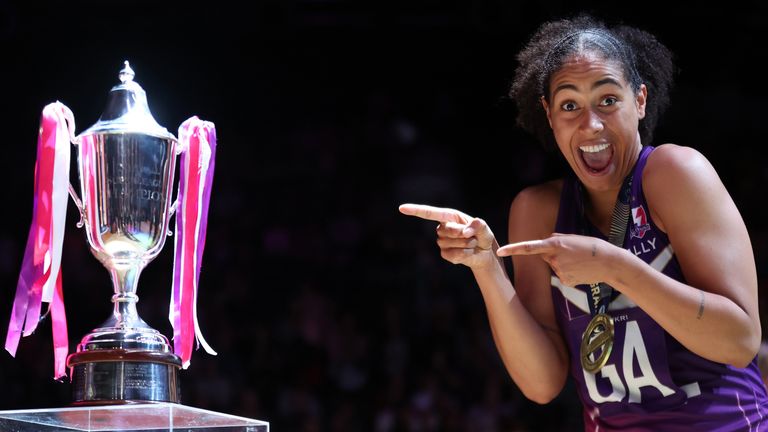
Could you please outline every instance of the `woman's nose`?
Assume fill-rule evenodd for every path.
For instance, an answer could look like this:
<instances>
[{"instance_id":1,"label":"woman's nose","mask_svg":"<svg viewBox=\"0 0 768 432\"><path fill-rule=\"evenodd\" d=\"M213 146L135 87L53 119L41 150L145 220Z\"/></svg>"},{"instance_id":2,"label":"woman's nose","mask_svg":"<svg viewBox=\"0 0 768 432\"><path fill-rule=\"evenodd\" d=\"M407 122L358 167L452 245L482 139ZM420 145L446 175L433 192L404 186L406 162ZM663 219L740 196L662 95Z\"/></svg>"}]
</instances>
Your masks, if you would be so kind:
<instances>
[{"instance_id":1,"label":"woman's nose","mask_svg":"<svg viewBox=\"0 0 768 432\"><path fill-rule=\"evenodd\" d=\"M601 132L604 128L603 121L599 113L592 109L586 109L584 112L584 118L582 119L581 126L582 129L588 132L597 133Z\"/></svg>"}]
</instances>

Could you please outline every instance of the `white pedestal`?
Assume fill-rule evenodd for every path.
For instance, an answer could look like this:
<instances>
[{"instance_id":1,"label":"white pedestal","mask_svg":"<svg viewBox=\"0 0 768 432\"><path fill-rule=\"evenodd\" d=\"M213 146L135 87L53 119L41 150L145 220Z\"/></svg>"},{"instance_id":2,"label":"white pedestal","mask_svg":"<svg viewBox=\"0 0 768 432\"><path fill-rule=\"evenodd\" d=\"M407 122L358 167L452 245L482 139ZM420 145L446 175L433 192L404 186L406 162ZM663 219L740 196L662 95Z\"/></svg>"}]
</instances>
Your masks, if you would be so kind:
<instances>
[{"instance_id":1,"label":"white pedestal","mask_svg":"<svg viewBox=\"0 0 768 432\"><path fill-rule=\"evenodd\" d=\"M147 404L113 405L6 411L0 411L0 430L7 432L90 431L111 432L127 431L178 432L186 431L195 432L269 432L269 423L251 419L219 413L172 403L152 403Z\"/></svg>"}]
</instances>

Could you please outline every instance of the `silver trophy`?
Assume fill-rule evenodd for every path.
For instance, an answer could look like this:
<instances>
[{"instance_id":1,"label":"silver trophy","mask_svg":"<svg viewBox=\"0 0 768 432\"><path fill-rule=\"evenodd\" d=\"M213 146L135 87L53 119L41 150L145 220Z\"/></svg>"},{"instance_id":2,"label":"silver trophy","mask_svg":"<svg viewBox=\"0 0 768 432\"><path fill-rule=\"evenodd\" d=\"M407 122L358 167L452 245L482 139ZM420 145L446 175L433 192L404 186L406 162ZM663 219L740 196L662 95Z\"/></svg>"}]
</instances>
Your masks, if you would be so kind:
<instances>
[{"instance_id":1,"label":"silver trophy","mask_svg":"<svg viewBox=\"0 0 768 432\"><path fill-rule=\"evenodd\" d=\"M167 338L144 322L137 313L137 284L141 271L162 249L169 232L169 220L175 209L171 204L176 156L180 153L177 138L156 122L149 110L145 91L133 79L134 73L127 61L119 75L121 83L111 89L106 107L98 122L83 132L77 140L81 201L71 186L69 191L81 212L80 226L84 225L91 251L109 271L114 288L112 317L82 339L75 352L67 358L73 389L74 405L154 401L180 402L178 372L181 366L180 358L174 354Z\"/></svg>"}]
</instances>

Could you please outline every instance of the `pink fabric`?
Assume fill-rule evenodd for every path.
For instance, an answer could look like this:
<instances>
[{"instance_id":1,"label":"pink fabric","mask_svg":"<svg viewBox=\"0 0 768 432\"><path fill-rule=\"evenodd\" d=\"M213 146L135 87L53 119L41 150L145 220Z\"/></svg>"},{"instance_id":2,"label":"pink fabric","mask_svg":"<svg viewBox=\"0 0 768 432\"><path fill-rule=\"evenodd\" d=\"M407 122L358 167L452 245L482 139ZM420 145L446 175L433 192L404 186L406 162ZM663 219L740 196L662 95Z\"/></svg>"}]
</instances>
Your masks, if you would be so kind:
<instances>
[{"instance_id":1,"label":"pink fabric","mask_svg":"<svg viewBox=\"0 0 768 432\"><path fill-rule=\"evenodd\" d=\"M195 340L210 354L216 354L203 337L198 324L196 311L197 291L207 225L207 215L214 168L216 141L215 127L213 123L200 120L193 116L181 125L179 131L179 139L183 152L180 163L180 178L176 219L175 253L173 285L169 318L174 330L174 351L182 359L182 365L185 369L189 366Z\"/></svg>"},{"instance_id":2,"label":"pink fabric","mask_svg":"<svg viewBox=\"0 0 768 432\"><path fill-rule=\"evenodd\" d=\"M61 285L61 256L68 190L70 154L69 141L74 138L74 121L71 111L60 102L47 105L43 110L37 148L37 159L35 167L33 218L28 237L7 334L5 348L14 357L21 337L31 335L37 327L43 302L48 302L52 317L55 372L55 378L61 378L66 374L65 359L68 352L68 344L66 322Z\"/></svg>"},{"instance_id":3,"label":"pink fabric","mask_svg":"<svg viewBox=\"0 0 768 432\"><path fill-rule=\"evenodd\" d=\"M61 271L59 271L56 279L55 290L56 290L50 305L53 329L54 362L55 378L59 379L66 375L66 359L69 353L68 337L66 319L63 297L62 280Z\"/></svg>"}]
</instances>

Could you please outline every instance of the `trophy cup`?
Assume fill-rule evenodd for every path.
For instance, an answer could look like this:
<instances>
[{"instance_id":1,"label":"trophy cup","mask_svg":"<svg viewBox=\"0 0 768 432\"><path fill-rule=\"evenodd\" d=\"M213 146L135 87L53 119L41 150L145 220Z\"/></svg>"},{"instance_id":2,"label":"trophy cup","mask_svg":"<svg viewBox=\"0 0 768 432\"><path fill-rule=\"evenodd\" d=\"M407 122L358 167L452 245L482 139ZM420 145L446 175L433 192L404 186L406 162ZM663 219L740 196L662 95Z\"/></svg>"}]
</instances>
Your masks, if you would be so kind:
<instances>
[{"instance_id":1,"label":"trophy cup","mask_svg":"<svg viewBox=\"0 0 768 432\"><path fill-rule=\"evenodd\" d=\"M84 227L91 252L109 271L113 286L113 313L106 322L83 337L75 352L65 359L70 372L74 405L118 404L148 402L180 402L178 370L188 365L195 337L209 353L214 354L200 333L195 310L197 281L205 236L206 218L215 150L215 130L212 124L193 117L181 126L179 140L157 123L150 112L145 91L133 80L134 74L127 61L119 75L120 83L111 89L106 107L98 122L74 138L74 122L69 109L57 103L68 115L70 141L78 147L78 166L82 201L67 179L65 185L80 211L81 219L77 227ZM174 350L166 337L146 324L137 313L137 283L142 269L159 254L169 234L169 220L178 210L176 228L173 296L170 316L174 329ZM23 269L6 346L13 331L31 333L36 323L30 329L13 320L26 313L26 323L32 321L26 303L18 301L22 288ZM177 201L171 205L176 157L183 154ZM44 293L41 301L52 301L54 330L56 334L56 298L46 300ZM41 168L40 143L35 185L46 168ZM30 287L42 285L29 282L24 285L31 297L39 290ZM46 139L43 124L40 140ZM50 268L49 258L41 267ZM40 219L35 212L33 224ZM61 342L56 355L60 358ZM62 230L54 225L51 231Z\"/></svg>"},{"instance_id":2,"label":"trophy cup","mask_svg":"<svg viewBox=\"0 0 768 432\"><path fill-rule=\"evenodd\" d=\"M167 338L147 325L137 314L137 284L141 271L163 248L168 231L171 195L178 144L177 139L155 121L149 110L144 90L133 80L133 71L127 65L120 74L121 83L111 89L107 105L99 121L80 135L78 162L82 202L75 198L81 213L91 251L110 273L114 289L112 317L83 338L75 353L68 357L66 365L70 368L74 403L134 400L178 402L180 398L177 375L182 361L173 353Z\"/></svg>"}]
</instances>

